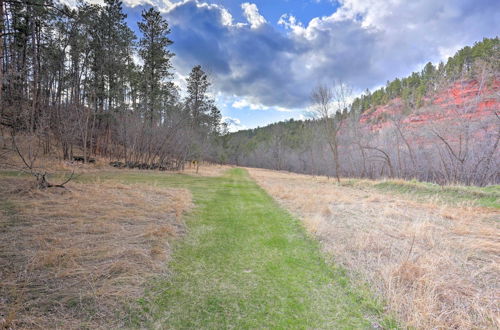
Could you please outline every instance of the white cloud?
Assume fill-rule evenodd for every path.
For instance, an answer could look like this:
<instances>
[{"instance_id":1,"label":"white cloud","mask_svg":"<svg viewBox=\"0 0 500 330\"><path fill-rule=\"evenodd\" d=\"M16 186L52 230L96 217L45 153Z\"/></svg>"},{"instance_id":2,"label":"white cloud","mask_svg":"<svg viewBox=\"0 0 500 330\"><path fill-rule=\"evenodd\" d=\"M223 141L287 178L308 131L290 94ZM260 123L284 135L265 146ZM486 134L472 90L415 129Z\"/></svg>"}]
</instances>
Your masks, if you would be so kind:
<instances>
[{"instance_id":1,"label":"white cloud","mask_svg":"<svg viewBox=\"0 0 500 330\"><path fill-rule=\"evenodd\" d=\"M240 109L247 108L251 110L269 110L269 107L261 104L257 104L249 102L247 99L243 98L234 102L232 105L233 108Z\"/></svg>"},{"instance_id":2,"label":"white cloud","mask_svg":"<svg viewBox=\"0 0 500 330\"><path fill-rule=\"evenodd\" d=\"M166 10L174 5L174 2L167 0L121 0L128 6L133 7L141 5L150 5L155 7L159 9L160 10Z\"/></svg>"},{"instance_id":3,"label":"white cloud","mask_svg":"<svg viewBox=\"0 0 500 330\"><path fill-rule=\"evenodd\" d=\"M234 108L239 109L259 110L263 111L272 110L282 112L293 112L297 110L295 109L291 109L286 107L278 106L267 106L261 103L257 102L252 102L250 101L246 98L239 98L239 99L233 102L231 106Z\"/></svg>"},{"instance_id":4,"label":"white cloud","mask_svg":"<svg viewBox=\"0 0 500 330\"><path fill-rule=\"evenodd\" d=\"M304 28L302 22L298 21L297 20L295 16L288 14L282 14L277 23L280 25L284 26L286 28L291 30L297 34L302 34L300 33L304 32Z\"/></svg>"},{"instance_id":5,"label":"white cloud","mask_svg":"<svg viewBox=\"0 0 500 330\"><path fill-rule=\"evenodd\" d=\"M266 19L261 15L260 14L258 9L256 5L251 3L244 3L240 5L243 10L243 13L246 18L252 29L256 29L267 23Z\"/></svg>"},{"instance_id":6,"label":"white cloud","mask_svg":"<svg viewBox=\"0 0 500 330\"><path fill-rule=\"evenodd\" d=\"M404 1L396 0L339 0L340 6L338 10L331 16L332 19L338 21L346 20L357 21L361 21L363 27L380 27L386 18L392 16L394 7L399 5Z\"/></svg>"},{"instance_id":7,"label":"white cloud","mask_svg":"<svg viewBox=\"0 0 500 330\"><path fill-rule=\"evenodd\" d=\"M275 106L271 108L273 109L280 112L293 112L297 110L295 109L291 109L284 107L279 106Z\"/></svg>"},{"instance_id":8,"label":"white cloud","mask_svg":"<svg viewBox=\"0 0 500 330\"><path fill-rule=\"evenodd\" d=\"M241 130L247 129L247 126L246 126L242 124L241 123L240 119L227 116L223 116L225 117L222 117L222 121L227 124L228 130L230 132L235 132Z\"/></svg>"},{"instance_id":9,"label":"white cloud","mask_svg":"<svg viewBox=\"0 0 500 330\"><path fill-rule=\"evenodd\" d=\"M232 16L227 9L223 8L221 8L221 12L222 24L224 25L231 26L233 23L233 18Z\"/></svg>"},{"instance_id":10,"label":"white cloud","mask_svg":"<svg viewBox=\"0 0 500 330\"><path fill-rule=\"evenodd\" d=\"M304 120L309 119L302 113L300 113L297 117L296 115L296 119L299 120Z\"/></svg>"}]
</instances>

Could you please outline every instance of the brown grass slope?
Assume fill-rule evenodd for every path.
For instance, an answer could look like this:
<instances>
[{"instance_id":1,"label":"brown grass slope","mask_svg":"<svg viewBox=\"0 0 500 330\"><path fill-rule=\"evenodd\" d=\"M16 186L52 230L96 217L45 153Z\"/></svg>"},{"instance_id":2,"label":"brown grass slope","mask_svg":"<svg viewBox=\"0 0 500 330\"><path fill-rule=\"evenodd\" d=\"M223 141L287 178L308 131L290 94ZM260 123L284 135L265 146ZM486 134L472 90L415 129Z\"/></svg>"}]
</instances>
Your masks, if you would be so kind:
<instances>
[{"instance_id":1,"label":"brown grass slope","mask_svg":"<svg viewBox=\"0 0 500 330\"><path fill-rule=\"evenodd\" d=\"M250 175L285 207L300 217L309 231L319 238L324 248L333 255L336 261L342 264L361 280L368 282L393 311L410 327L422 329L450 328L463 329L500 327L500 227L498 210L467 205L450 205L434 197L426 200L418 199L411 196L377 191L368 184L352 187L340 186L324 178L258 169L249 169Z\"/></svg>"}]
</instances>

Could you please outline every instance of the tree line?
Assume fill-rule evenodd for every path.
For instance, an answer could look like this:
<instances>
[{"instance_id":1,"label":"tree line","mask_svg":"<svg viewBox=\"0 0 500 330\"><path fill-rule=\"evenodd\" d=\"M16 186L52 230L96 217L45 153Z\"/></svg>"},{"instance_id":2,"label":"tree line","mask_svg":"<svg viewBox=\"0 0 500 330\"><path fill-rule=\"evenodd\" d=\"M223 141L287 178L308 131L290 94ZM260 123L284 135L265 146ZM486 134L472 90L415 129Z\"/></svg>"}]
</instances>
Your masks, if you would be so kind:
<instances>
[{"instance_id":1,"label":"tree line","mask_svg":"<svg viewBox=\"0 0 500 330\"><path fill-rule=\"evenodd\" d=\"M126 164L177 169L183 167L186 160L203 158L212 139L224 131L220 112L210 94L210 78L201 66L197 65L190 71L184 98L173 80L173 67L169 24L155 8L144 10L139 23L140 38L127 26L121 0L105 0L103 5L80 2L75 9L49 0L0 0L0 83L0 125L2 136L9 132L13 139L22 134L32 147L24 150L26 160L35 159L38 153L62 155L64 159L73 159L77 154L87 163L94 154L122 161Z\"/></svg>"},{"instance_id":2,"label":"tree line","mask_svg":"<svg viewBox=\"0 0 500 330\"><path fill-rule=\"evenodd\" d=\"M458 51L445 65L441 63L437 69L431 64L427 64L421 73L414 73L408 77L394 80L386 87L372 93L368 92L349 103L353 92L345 84L319 85L311 93L311 119L301 121L293 120L272 124L265 127L236 132L219 138L219 144L223 146L217 155L223 161L238 165L284 170L315 175L326 175L336 177L338 181L342 177L381 178L385 177L411 179L447 184L487 185L500 183L500 155L498 151L500 140L500 88L500 44L498 38L487 39ZM402 98L385 112L375 115L377 108L398 97ZM445 98L448 104L441 105L431 102L437 97ZM421 123L412 123L409 119L412 114ZM421 101L415 101L414 95L420 95ZM458 94L462 102L455 102ZM483 117L477 115L484 109Z\"/></svg>"}]
</instances>

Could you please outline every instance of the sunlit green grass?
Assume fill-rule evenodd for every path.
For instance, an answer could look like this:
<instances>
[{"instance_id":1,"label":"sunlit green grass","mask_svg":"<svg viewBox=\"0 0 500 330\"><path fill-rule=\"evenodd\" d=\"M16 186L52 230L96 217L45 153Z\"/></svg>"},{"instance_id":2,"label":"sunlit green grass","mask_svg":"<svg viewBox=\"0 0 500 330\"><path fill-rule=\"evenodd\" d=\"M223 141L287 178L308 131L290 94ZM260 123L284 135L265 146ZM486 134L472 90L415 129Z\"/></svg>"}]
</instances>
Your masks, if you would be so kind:
<instances>
[{"instance_id":1,"label":"sunlit green grass","mask_svg":"<svg viewBox=\"0 0 500 330\"><path fill-rule=\"evenodd\" d=\"M131 327L139 326L180 329L199 328L205 329L236 328L297 328L334 329L371 328L375 321L388 327L394 326L394 322L383 316L381 307L366 290L355 289L341 270L326 262L316 242L308 236L299 221L282 209L240 169L234 169L223 177L214 178L146 173L100 174L98 180L118 180L129 183L146 182L163 186L188 188L193 192L196 208L187 218L188 234L175 244L172 260L167 264L171 275L156 280L140 303L142 308L132 318ZM96 180L85 176L79 180Z\"/></svg>"},{"instance_id":2,"label":"sunlit green grass","mask_svg":"<svg viewBox=\"0 0 500 330\"><path fill-rule=\"evenodd\" d=\"M495 208L500 208L500 185L492 185L484 187L473 186L447 185L442 186L437 184L426 182L422 182L414 180L407 181L403 180L379 180L353 179L349 178L341 181L342 186L362 188L372 187L383 192L406 194L413 198L421 200L436 199L448 204L457 205L465 203L474 206L479 206Z\"/></svg>"},{"instance_id":3,"label":"sunlit green grass","mask_svg":"<svg viewBox=\"0 0 500 330\"><path fill-rule=\"evenodd\" d=\"M412 194L418 197L438 197L446 202L458 204L461 203L470 203L474 205L495 208L500 208L500 185L484 187L464 186L440 186L435 184L429 183L408 181L404 182L398 182L386 181L375 184L374 187L380 190L387 191L392 191L402 193Z\"/></svg>"}]
</instances>

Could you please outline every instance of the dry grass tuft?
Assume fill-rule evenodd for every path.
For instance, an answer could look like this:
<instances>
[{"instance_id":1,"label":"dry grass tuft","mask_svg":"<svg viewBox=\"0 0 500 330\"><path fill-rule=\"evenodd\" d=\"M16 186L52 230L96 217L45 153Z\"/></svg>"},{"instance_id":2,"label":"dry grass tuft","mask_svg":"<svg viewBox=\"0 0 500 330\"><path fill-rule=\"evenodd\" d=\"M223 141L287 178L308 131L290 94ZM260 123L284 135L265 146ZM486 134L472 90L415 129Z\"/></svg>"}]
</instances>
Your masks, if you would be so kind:
<instances>
[{"instance_id":1,"label":"dry grass tuft","mask_svg":"<svg viewBox=\"0 0 500 330\"><path fill-rule=\"evenodd\" d=\"M165 189L144 185L126 185L110 183L88 184L71 183L68 189L51 189L44 191L31 189L29 180L14 178L3 178L0 187L0 200L4 201L0 215L0 323L3 327L24 328L106 328L123 326L127 304L143 294L144 284L150 277L166 271L164 264L169 255L169 239L183 233L184 227L181 216L191 205L191 194L185 189Z\"/></svg>"},{"instance_id":2,"label":"dry grass tuft","mask_svg":"<svg viewBox=\"0 0 500 330\"><path fill-rule=\"evenodd\" d=\"M393 194L376 190L369 184L357 183L354 187L340 186L326 178L257 169L248 169L253 178L285 207L303 219L306 228L320 239L325 249L334 255L336 260L350 270L353 276L369 283L392 311L396 312L407 326L422 329L445 329L500 328L500 229L498 210L476 207L467 202L460 207L448 205L434 196L425 200L414 198L410 195Z\"/></svg>"}]
</instances>

